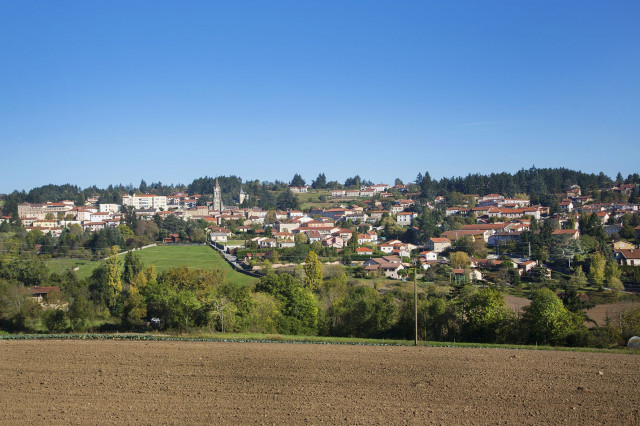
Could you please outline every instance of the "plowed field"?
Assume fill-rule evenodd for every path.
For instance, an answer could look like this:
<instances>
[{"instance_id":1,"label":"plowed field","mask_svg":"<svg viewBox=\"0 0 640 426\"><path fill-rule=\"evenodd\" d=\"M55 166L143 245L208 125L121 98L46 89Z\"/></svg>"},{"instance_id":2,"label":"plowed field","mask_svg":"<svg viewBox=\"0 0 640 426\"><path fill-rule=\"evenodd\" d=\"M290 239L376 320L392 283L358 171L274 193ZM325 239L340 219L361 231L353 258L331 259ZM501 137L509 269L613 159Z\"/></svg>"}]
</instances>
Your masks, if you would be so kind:
<instances>
[{"instance_id":1,"label":"plowed field","mask_svg":"<svg viewBox=\"0 0 640 426\"><path fill-rule=\"evenodd\" d=\"M311 423L384 424L411 423L474 424L493 423L636 424L640 422L640 355L496 349L385 347L303 344L107 341L52 341L0 341L0 422L4 424L117 423L170 424L235 423L294 424Z\"/></svg>"}]
</instances>

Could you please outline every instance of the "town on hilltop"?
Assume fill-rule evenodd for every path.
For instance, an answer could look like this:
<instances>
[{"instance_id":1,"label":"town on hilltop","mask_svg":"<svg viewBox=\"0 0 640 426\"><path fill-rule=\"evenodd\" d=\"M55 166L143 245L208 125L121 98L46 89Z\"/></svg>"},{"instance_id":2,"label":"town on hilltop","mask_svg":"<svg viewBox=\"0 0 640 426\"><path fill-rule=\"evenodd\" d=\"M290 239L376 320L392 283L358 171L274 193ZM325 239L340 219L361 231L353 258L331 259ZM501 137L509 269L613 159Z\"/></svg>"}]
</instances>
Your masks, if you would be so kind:
<instances>
[{"instance_id":1,"label":"town on hilltop","mask_svg":"<svg viewBox=\"0 0 640 426\"><path fill-rule=\"evenodd\" d=\"M424 338L478 339L462 306L478 291L488 298L504 292L518 300L514 308L519 316L540 289L548 289L564 308L573 328L560 338L551 332L542 341L591 345L600 331L587 334L580 324L588 319L586 309L603 300L614 301L640 291L640 176L616 179L559 169L531 169L512 175L506 173L434 180L420 173L414 182L373 183L356 176L343 182L328 181L322 173L309 186L297 173L290 182L243 181L236 177L198 178L188 185L141 184L103 189L51 185L1 196L0 241L4 249L0 279L16 280L30 288L33 296L44 308L67 306L58 301L47 304L52 294L67 293L65 300L75 300L64 280L78 280L70 275L50 274L37 261L59 268L68 261L78 270L86 266L84 282L96 315L121 316L124 329L155 318L173 328L214 324L219 331L229 326L220 310L233 306L237 330L257 329L293 333L365 336L406 336L403 310L408 309L405 285L418 280L425 309L440 309L441 320L455 317L454 323L425 325ZM180 260L187 269L170 269L175 256L159 248L204 246L207 256L214 252L229 271L208 278L224 296L198 293L187 315L179 292L184 280L201 280L188 264L203 265L183 251ZM251 314L231 288L219 287L225 273L232 284L275 297L280 318L250 327ZM340 317L357 308L350 300L370 297L377 313L388 313L384 328L378 320L354 329ZM537 342L542 338L506 313L504 334L487 336L486 341ZM169 291L143 285L157 280L154 271L140 277L142 261L131 254L143 248L149 262L162 255L157 283L169 286ZM158 307L157 297L173 290L175 301ZM623 327L610 340L617 342L631 331ZM117 253L127 253L121 277ZM144 306L129 311L126 306Z\"/></svg>"},{"instance_id":2,"label":"town on hilltop","mask_svg":"<svg viewBox=\"0 0 640 426\"><path fill-rule=\"evenodd\" d=\"M314 245L329 253L346 253L359 258L372 257L362 262L367 272L382 271L386 277L400 278L400 271L409 267L408 259L417 254L425 270L431 266L448 262L447 252L466 244L475 248L465 250L471 257L472 279L482 279L482 265L499 262L500 253L511 255L520 276L530 273L535 266L542 267L548 258L533 240L545 230L562 245L567 239L580 240L582 222L597 220L588 230L592 237L607 237L613 257L619 265L640 265L640 252L636 247L640 226L638 222L638 183L622 183L599 189L600 193L607 191L616 196L617 202L595 202L593 193L584 193L577 184L570 185L548 205L534 204L524 193L512 198L499 193L434 195L432 199L425 199L420 182L413 184L360 184L358 188L315 189L307 185L296 175L290 186L279 195L285 201L276 205L295 207L266 209L258 207L240 207L251 197L240 187L231 205L224 205L220 183L216 178L207 201L203 195L178 192L168 195L159 195L137 191L121 194L121 203L103 203L96 197L88 197L83 205L67 200L17 204L17 216L27 232L34 231L58 238L71 227L93 233L109 228L122 229L132 220L160 223L164 220L200 223L206 235L172 232L158 233L163 243L198 242L207 241L224 245L226 251L243 251L243 265L248 268L261 269L255 259L271 259L278 249L293 248L298 243ZM322 203L300 202L294 197L286 197L288 190L297 197L317 194ZM0 220L10 222L12 217L4 216ZM141 243L135 239L125 246Z\"/></svg>"}]
</instances>

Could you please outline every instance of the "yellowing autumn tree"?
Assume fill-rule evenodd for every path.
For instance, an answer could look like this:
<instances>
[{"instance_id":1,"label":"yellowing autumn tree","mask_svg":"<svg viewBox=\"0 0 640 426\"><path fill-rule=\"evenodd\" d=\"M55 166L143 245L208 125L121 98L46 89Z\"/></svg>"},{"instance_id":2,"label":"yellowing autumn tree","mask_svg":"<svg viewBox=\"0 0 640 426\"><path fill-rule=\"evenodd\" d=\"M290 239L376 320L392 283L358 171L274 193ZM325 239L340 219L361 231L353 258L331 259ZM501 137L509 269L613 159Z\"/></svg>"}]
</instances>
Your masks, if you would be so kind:
<instances>
[{"instance_id":1,"label":"yellowing autumn tree","mask_svg":"<svg viewBox=\"0 0 640 426\"><path fill-rule=\"evenodd\" d=\"M146 315L146 305L144 304L144 300L140 292L147 284L147 276L144 271L140 271L135 277L130 284L126 298L124 302L122 318L122 322L125 326L130 327L141 325L143 319Z\"/></svg>"},{"instance_id":2,"label":"yellowing autumn tree","mask_svg":"<svg viewBox=\"0 0 640 426\"><path fill-rule=\"evenodd\" d=\"M462 269L467 268L471 265L471 260L469 256L466 252L458 251L460 252L455 252L450 254L450 263L453 268L458 269Z\"/></svg>"}]
</instances>

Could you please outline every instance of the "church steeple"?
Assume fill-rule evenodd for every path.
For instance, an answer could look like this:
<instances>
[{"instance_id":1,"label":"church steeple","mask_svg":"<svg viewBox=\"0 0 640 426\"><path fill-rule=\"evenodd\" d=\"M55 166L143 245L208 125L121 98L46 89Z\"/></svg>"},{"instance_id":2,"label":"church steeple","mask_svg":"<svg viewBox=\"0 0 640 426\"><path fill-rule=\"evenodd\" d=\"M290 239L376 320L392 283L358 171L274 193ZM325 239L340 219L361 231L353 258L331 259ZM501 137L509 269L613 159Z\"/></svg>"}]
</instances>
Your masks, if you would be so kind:
<instances>
[{"instance_id":1,"label":"church steeple","mask_svg":"<svg viewBox=\"0 0 640 426\"><path fill-rule=\"evenodd\" d=\"M224 208L222 200L221 191L221 189L219 185L218 178L215 179L215 184L213 194L213 200L212 209L215 210L222 212Z\"/></svg>"}]
</instances>

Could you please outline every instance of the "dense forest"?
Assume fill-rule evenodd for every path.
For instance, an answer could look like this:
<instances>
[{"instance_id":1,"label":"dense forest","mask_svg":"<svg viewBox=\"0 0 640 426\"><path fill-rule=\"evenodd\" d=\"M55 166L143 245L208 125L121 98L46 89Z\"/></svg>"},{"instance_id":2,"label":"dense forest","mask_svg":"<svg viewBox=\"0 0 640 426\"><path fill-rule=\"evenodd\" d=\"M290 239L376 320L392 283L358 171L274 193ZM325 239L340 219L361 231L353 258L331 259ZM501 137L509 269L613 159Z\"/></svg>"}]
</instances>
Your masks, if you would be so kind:
<instances>
[{"instance_id":1,"label":"dense forest","mask_svg":"<svg viewBox=\"0 0 640 426\"><path fill-rule=\"evenodd\" d=\"M431 179L428 172L417 176L416 183L420 186L422 195L427 198L431 198L436 195L458 192L465 194L476 194L482 196L492 193L496 193L512 197L518 193L528 194L534 196L567 192L571 185L579 185L583 192L593 192L600 189L609 188L615 183L640 183L640 176L636 173L630 175L624 180L619 173L615 181L601 172L597 174L589 173L562 168L540 168L533 167L527 170L523 169L514 174L506 173L491 173L490 175L470 174L465 177L454 177L437 180Z\"/></svg>"}]
</instances>

